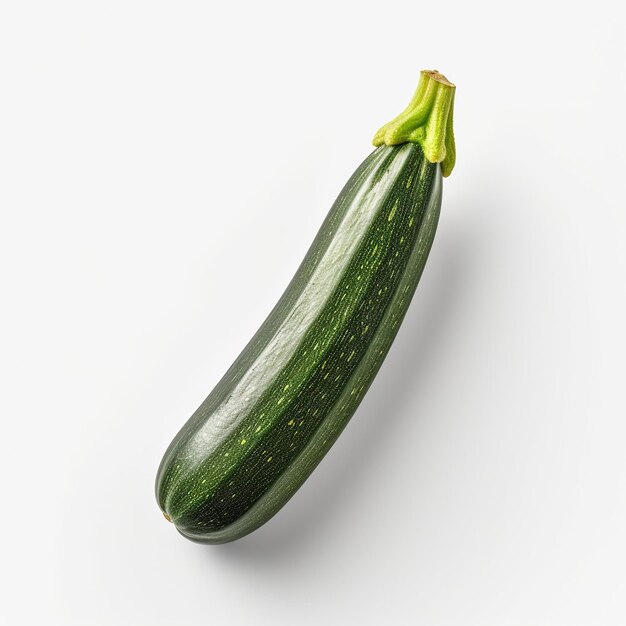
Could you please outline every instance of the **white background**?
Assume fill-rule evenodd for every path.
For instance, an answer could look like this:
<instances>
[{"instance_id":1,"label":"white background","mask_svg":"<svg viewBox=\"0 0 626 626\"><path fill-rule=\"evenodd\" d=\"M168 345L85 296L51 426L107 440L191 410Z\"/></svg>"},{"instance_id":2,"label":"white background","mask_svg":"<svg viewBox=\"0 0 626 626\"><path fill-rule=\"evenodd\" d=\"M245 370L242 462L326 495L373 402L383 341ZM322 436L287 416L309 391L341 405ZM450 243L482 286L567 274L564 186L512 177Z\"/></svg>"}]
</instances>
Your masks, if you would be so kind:
<instances>
[{"instance_id":1,"label":"white background","mask_svg":"<svg viewBox=\"0 0 626 626\"><path fill-rule=\"evenodd\" d=\"M32 2L5 1L0 10L0 333L2 520L0 621L4 624L147 626L182 624L270 625L417 624L428 626L625 625L626 601L625 197L626 28L619 2L430 2L168 2L131 0ZM400 112L411 96L421 68L438 68L456 83L457 168L445 183L442 219L429 264L401 332L371 391L333 450L289 504L265 527L237 543L215 547L191 544L162 519L152 492L157 465L169 441L238 354L286 286L338 191L368 151L375 128Z\"/></svg>"}]
</instances>

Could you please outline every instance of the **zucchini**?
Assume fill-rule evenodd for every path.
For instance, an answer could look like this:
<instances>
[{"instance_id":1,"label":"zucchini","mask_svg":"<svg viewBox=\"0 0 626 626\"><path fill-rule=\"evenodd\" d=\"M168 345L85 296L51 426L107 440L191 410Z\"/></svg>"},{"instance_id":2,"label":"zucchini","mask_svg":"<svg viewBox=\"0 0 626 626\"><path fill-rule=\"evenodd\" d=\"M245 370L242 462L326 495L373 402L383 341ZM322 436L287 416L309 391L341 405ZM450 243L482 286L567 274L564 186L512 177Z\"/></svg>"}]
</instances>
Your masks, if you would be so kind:
<instances>
[{"instance_id":1,"label":"zucchini","mask_svg":"<svg viewBox=\"0 0 626 626\"><path fill-rule=\"evenodd\" d=\"M374 138L375 149L356 170L336 200L293 279L265 322L203 403L173 440L160 464L156 484L157 500L166 518L187 538L204 543L222 543L240 538L266 522L285 504L325 455L355 411L384 360L406 312L431 248L440 213L442 180L454 167L455 153L451 119L455 87L436 71L424 71L413 99L405 111L378 131Z\"/></svg>"}]
</instances>

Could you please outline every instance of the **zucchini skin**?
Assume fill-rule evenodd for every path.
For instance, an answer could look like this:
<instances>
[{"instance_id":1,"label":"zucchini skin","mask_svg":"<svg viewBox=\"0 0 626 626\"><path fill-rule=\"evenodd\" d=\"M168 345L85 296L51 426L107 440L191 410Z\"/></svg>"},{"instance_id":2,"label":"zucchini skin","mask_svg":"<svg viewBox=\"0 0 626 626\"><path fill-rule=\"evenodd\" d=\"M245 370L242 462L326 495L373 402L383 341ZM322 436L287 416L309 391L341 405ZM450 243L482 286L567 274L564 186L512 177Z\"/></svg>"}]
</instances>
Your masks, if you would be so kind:
<instances>
[{"instance_id":1,"label":"zucchini skin","mask_svg":"<svg viewBox=\"0 0 626 626\"><path fill-rule=\"evenodd\" d=\"M442 185L440 164L427 161L419 144L407 143L396 146L381 145L364 160L337 198L304 259L276 306L228 371L170 444L159 467L156 485L157 500L163 512L186 538L203 543L226 543L248 534L270 519L299 488L333 444L357 408L383 362L407 310L430 251L439 218Z\"/></svg>"}]
</instances>

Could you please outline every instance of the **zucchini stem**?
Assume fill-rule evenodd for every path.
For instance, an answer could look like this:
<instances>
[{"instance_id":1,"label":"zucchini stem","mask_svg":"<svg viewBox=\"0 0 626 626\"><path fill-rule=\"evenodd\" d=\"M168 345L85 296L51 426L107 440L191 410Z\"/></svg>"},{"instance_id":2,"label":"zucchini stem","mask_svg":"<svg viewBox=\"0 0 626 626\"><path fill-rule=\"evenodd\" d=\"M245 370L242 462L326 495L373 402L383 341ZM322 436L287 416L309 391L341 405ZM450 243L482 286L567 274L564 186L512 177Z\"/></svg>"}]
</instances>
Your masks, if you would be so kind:
<instances>
[{"instance_id":1,"label":"zucchini stem","mask_svg":"<svg viewBox=\"0 0 626 626\"><path fill-rule=\"evenodd\" d=\"M377 147L383 144L396 145L409 142L417 143L421 146L425 156L430 162L441 163L442 176L449 176L455 164L456 152L453 130L453 115L455 86L436 70L423 70L416 90L407 108L395 118L380 128L374 136L373 143Z\"/></svg>"}]
</instances>

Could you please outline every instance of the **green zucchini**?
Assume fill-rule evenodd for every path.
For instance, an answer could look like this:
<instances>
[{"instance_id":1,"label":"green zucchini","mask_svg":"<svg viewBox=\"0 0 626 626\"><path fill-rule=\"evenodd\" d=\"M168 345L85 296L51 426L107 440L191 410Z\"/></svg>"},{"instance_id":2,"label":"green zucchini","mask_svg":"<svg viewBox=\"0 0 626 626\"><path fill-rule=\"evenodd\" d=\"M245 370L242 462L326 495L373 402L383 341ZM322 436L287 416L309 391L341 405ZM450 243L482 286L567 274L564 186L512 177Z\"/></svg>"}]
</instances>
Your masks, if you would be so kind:
<instances>
[{"instance_id":1,"label":"green zucchini","mask_svg":"<svg viewBox=\"0 0 626 626\"><path fill-rule=\"evenodd\" d=\"M452 121L454 86L436 72L424 71L413 99L405 111L375 134L374 143L377 147L356 170L337 198L297 272L265 322L207 398L173 440L160 465L156 485L157 500L164 514L186 538L205 543L223 543L242 537L264 523L285 504L321 460L351 418L385 358L410 303L430 251L439 217L443 175L447 176L454 166L455 154Z\"/></svg>"}]
</instances>

